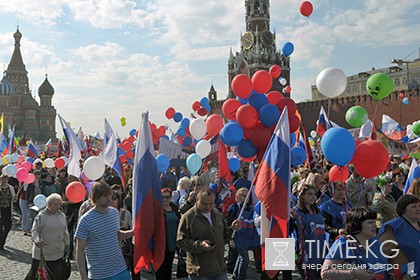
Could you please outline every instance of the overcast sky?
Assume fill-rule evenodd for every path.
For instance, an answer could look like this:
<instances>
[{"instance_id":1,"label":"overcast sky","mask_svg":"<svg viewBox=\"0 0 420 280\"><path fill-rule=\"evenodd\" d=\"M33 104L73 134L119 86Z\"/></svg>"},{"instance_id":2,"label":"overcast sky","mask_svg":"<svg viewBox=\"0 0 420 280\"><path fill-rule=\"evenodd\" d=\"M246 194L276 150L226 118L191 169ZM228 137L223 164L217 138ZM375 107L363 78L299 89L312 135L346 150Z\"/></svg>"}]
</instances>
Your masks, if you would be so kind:
<instances>
[{"instance_id":1,"label":"overcast sky","mask_svg":"<svg viewBox=\"0 0 420 280\"><path fill-rule=\"evenodd\" d=\"M0 63L8 67L13 50L14 34L18 23L23 37L21 41L21 51L34 95L43 81L47 70L49 80L55 89L53 104L59 113L77 130L81 126L86 134L103 133L104 118L108 119L113 128L124 138L132 128L139 129L141 112L150 110L150 120L158 125L167 124L175 128L173 120L166 120L164 113L168 107L172 107L186 116L190 115L192 103L207 95L211 84L216 88L219 100L227 96L227 62L230 47L235 52L240 50L240 34L245 31L245 13L244 0L154 0L9 0L0 2ZM420 43L420 2L409 0L365 0L313 1L314 11L308 19L302 16L299 11L301 1L291 0L270 1L271 30L276 32L276 45L279 50L288 40L294 44L295 50L291 57L291 77L292 96L297 102L310 98L310 88L319 72L327 67L341 68L348 76L373 68L389 67L391 58L401 58L412 60L418 58ZM125 116L127 125L123 128L119 120ZM57 133L62 136L61 129L57 121Z\"/></svg>"}]
</instances>

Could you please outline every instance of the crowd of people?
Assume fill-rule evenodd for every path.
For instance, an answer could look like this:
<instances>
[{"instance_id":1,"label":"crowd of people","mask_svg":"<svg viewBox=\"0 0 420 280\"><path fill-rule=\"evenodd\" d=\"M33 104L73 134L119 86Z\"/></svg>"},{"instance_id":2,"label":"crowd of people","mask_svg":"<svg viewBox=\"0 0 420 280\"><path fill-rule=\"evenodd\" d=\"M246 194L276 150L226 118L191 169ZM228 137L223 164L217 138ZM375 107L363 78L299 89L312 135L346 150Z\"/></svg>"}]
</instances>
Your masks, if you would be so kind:
<instances>
[{"instance_id":1,"label":"crowd of people","mask_svg":"<svg viewBox=\"0 0 420 280\"><path fill-rule=\"evenodd\" d=\"M403 192L410 163L392 156L388 169L379 178L371 179L362 178L353 166L349 165L350 175L346 181L329 181L328 171L331 166L322 162L311 169L301 166L293 169L294 179L291 187L289 234L296 242L296 269L303 279L420 279L420 179L414 179L407 193ZM18 222L23 235L31 236L33 244L31 267L25 279L38 279L41 266L49 275L49 279L65 279L63 273L65 256L75 259L81 279L140 279L140 275L134 272L133 256L132 193L132 179L128 180L126 187L122 189L120 177L111 169L107 169L102 178L96 181L82 203L73 203L67 199L65 191L68 184L79 179L68 175L66 169L44 168L41 160L36 160L31 171L37 177L33 183L25 184L4 173L0 176L0 250L4 250L7 245L7 236L12 226L12 211L19 212L21 218ZM163 202L166 242L163 264L155 269L156 280L172 279L175 256L186 260L186 272L192 280L224 280L229 272L237 280L247 279L247 270L250 261L249 251L253 252L256 271L260 273L263 279L292 279L292 271L282 271L272 278L263 270L260 235L261 217L261 206L252 193L251 182L248 175L250 163L243 163L240 169L233 173L233 184L227 184L218 178L218 162L209 162L206 170L192 176L186 168L171 168L160 174L160 185ZM34 205L34 199L39 193L47 197L46 208L40 209Z\"/></svg>"}]
</instances>

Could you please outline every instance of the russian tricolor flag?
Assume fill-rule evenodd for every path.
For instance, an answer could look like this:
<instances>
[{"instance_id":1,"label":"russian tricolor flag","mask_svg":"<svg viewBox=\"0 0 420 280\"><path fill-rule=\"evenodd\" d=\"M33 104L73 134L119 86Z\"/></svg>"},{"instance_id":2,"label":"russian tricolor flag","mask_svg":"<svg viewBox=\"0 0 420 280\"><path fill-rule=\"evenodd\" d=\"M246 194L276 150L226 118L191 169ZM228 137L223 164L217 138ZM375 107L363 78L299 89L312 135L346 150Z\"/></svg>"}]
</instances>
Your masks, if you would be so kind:
<instances>
[{"instance_id":1,"label":"russian tricolor flag","mask_svg":"<svg viewBox=\"0 0 420 280\"><path fill-rule=\"evenodd\" d=\"M165 230L164 215L162 203L162 197L160 189L158 172L153 143L148 117L148 112L142 114L142 119L140 129L140 134L136 145L134 166L133 169L133 210L134 240L134 252L133 261L135 266L134 270L136 274L143 268L149 269L151 264L155 271L160 267L164 259L165 253Z\"/></svg>"},{"instance_id":2,"label":"russian tricolor flag","mask_svg":"<svg viewBox=\"0 0 420 280\"><path fill-rule=\"evenodd\" d=\"M32 141L33 140L30 140L27 148L27 156L35 159L39 157L38 153Z\"/></svg>"},{"instance_id":3,"label":"russian tricolor flag","mask_svg":"<svg viewBox=\"0 0 420 280\"><path fill-rule=\"evenodd\" d=\"M318 120L317 123L316 132L321 138L325 132L331 127L328 117L322 105L321 106L321 107Z\"/></svg>"},{"instance_id":4,"label":"russian tricolor flag","mask_svg":"<svg viewBox=\"0 0 420 280\"><path fill-rule=\"evenodd\" d=\"M382 132L390 138L394 140L399 141L406 135L406 130L397 122L389 116L384 114L382 116L382 129L381 127Z\"/></svg>"},{"instance_id":5,"label":"russian tricolor flag","mask_svg":"<svg viewBox=\"0 0 420 280\"><path fill-rule=\"evenodd\" d=\"M288 238L288 223L290 212L290 205L289 201L290 193L291 163L290 136L288 116L287 108L285 108L278 122L264 156L258 170L254 181L255 187L255 192L261 202L262 214L261 219L262 266L265 270L265 238ZM272 279L278 271L266 271L267 275Z\"/></svg>"},{"instance_id":6,"label":"russian tricolor flag","mask_svg":"<svg viewBox=\"0 0 420 280\"><path fill-rule=\"evenodd\" d=\"M415 158L414 159L413 157L412 162L409 172L406 182L403 192L404 195L408 193L411 185L415 178L420 178L420 168Z\"/></svg>"}]
</instances>

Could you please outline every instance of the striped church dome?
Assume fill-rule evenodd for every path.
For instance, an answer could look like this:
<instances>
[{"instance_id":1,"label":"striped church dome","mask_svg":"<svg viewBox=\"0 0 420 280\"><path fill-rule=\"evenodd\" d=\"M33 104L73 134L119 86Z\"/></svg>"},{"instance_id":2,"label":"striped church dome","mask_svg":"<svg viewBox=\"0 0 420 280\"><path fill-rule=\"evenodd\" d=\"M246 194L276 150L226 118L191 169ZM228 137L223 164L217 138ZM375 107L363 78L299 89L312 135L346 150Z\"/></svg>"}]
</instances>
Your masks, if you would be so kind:
<instances>
[{"instance_id":1,"label":"striped church dome","mask_svg":"<svg viewBox=\"0 0 420 280\"><path fill-rule=\"evenodd\" d=\"M12 85L8 80L6 77L5 73L3 76L3 78L0 82L0 95L4 95L9 96L13 95L14 91L14 89Z\"/></svg>"}]
</instances>

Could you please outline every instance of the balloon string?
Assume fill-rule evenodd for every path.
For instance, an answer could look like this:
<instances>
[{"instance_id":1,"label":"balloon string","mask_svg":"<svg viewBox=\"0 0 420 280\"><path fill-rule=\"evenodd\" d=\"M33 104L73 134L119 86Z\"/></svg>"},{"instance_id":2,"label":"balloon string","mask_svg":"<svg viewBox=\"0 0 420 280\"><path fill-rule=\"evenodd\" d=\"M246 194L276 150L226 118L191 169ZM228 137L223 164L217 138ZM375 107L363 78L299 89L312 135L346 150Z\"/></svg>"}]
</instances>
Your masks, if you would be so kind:
<instances>
[{"instance_id":1,"label":"balloon string","mask_svg":"<svg viewBox=\"0 0 420 280\"><path fill-rule=\"evenodd\" d=\"M299 29L297 34L296 37L293 42L296 43L299 36L301 32L301 31L306 24L309 18L309 16L307 17L306 18L304 22ZM318 0L315 5L313 9L314 11L315 9L320 1L321 0Z\"/></svg>"},{"instance_id":2,"label":"balloon string","mask_svg":"<svg viewBox=\"0 0 420 280\"><path fill-rule=\"evenodd\" d=\"M372 121L373 120L374 123L375 121L376 116L378 105L377 101L376 104L374 113Z\"/></svg>"}]
</instances>

